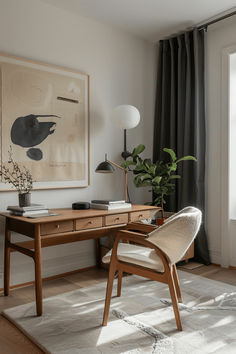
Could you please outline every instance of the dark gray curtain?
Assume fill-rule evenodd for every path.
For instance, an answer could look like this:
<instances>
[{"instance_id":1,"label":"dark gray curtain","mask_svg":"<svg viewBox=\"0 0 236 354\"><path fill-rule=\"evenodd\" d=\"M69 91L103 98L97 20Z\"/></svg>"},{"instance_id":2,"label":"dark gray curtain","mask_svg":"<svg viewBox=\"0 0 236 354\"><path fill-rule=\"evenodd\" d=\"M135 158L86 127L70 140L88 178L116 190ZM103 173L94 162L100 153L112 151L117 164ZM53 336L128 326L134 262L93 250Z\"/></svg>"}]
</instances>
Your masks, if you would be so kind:
<instances>
[{"instance_id":1,"label":"dark gray curtain","mask_svg":"<svg viewBox=\"0 0 236 354\"><path fill-rule=\"evenodd\" d=\"M179 163L178 173L183 177L176 182L176 192L171 196L167 202L166 209L170 211L177 211L186 206L190 205L195 206L201 209L203 213L203 224L195 242L195 255L196 259L206 264L210 263L207 240L204 226L205 216L205 192L204 188L205 170L205 113L204 90L204 30L195 29L172 38L160 41L158 64L156 102L154 132L154 141L153 158L154 162L161 159L165 160L168 156L161 150L165 147L174 149L178 157L188 155L192 155L197 158L198 162L189 161Z\"/></svg>"}]
</instances>

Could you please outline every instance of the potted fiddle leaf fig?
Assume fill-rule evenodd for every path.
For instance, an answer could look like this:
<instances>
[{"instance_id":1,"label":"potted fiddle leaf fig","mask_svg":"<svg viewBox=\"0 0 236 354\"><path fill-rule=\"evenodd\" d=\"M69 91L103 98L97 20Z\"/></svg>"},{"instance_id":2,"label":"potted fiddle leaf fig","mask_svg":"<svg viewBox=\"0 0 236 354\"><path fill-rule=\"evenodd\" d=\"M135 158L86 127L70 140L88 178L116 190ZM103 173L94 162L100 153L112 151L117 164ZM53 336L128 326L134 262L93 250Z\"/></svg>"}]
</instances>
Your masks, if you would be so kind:
<instances>
[{"instance_id":1,"label":"potted fiddle leaf fig","mask_svg":"<svg viewBox=\"0 0 236 354\"><path fill-rule=\"evenodd\" d=\"M181 178L180 174L175 174L179 163L183 161L191 160L196 162L197 161L195 157L190 155L179 158L178 159L173 149L168 148L164 148L163 151L167 153L170 158L168 162L162 161L158 161L154 163L148 158L143 159L140 155L145 149L145 145L141 144L134 148L131 156L127 160L122 163L122 167L132 171L135 176L134 179L134 183L136 187L151 187L150 191L152 191L154 197L152 203L148 203L146 204L160 206L164 211L164 205L166 202L166 197L174 193L175 189L175 185L174 181ZM164 214L161 215L164 217Z\"/></svg>"}]
</instances>

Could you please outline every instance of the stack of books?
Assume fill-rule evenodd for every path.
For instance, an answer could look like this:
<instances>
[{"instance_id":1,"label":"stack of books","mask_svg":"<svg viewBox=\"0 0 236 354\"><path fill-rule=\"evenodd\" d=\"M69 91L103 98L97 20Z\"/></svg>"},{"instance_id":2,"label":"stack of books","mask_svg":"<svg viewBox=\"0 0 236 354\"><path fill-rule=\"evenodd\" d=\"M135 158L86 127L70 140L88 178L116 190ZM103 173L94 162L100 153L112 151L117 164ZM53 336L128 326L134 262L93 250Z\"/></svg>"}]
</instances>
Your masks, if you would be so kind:
<instances>
[{"instance_id":1,"label":"stack of books","mask_svg":"<svg viewBox=\"0 0 236 354\"><path fill-rule=\"evenodd\" d=\"M29 217L34 216L46 216L49 214L48 210L45 205L39 204L32 204L29 206L22 207L18 206L8 206L7 210L9 210L12 215L19 216Z\"/></svg>"},{"instance_id":2,"label":"stack of books","mask_svg":"<svg viewBox=\"0 0 236 354\"><path fill-rule=\"evenodd\" d=\"M131 203L128 203L124 200L92 200L90 204L90 207L94 209L115 210L118 209L124 209L131 208Z\"/></svg>"}]
</instances>

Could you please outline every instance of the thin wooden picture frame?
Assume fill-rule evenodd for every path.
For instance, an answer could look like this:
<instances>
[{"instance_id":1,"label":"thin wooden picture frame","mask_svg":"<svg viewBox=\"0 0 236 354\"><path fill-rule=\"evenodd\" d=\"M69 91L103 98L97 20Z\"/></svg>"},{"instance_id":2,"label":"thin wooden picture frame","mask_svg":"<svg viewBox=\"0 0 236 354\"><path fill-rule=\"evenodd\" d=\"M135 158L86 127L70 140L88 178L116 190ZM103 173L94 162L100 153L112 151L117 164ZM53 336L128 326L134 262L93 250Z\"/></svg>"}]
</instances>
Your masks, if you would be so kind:
<instances>
[{"instance_id":1,"label":"thin wooden picture frame","mask_svg":"<svg viewBox=\"0 0 236 354\"><path fill-rule=\"evenodd\" d=\"M88 187L90 183L90 142L89 87L89 75L71 69L0 53L0 164L7 163L9 147L11 147L15 161L25 166L31 171L34 180L33 189L56 189ZM12 191L11 185L0 182L0 191ZM35 127L33 132L32 123Z\"/></svg>"}]
</instances>

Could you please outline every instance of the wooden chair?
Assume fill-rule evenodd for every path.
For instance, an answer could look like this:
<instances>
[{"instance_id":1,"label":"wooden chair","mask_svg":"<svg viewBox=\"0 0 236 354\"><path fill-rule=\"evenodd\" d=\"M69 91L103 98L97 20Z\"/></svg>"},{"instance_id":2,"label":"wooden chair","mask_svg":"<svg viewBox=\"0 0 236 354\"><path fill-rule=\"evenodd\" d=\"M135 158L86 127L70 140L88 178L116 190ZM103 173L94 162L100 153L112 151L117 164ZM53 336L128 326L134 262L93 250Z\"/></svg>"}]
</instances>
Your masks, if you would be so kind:
<instances>
[{"instance_id":1,"label":"wooden chair","mask_svg":"<svg viewBox=\"0 0 236 354\"><path fill-rule=\"evenodd\" d=\"M178 301L182 302L181 294L178 277L175 264L181 259L193 241L198 232L201 222L201 211L193 207L187 207L168 219L165 224L158 228L152 225L148 225L140 223L131 223L127 225L125 229L118 232L113 249L106 254L103 258L104 263L110 263L106 294L103 322L103 326L107 325L113 284L115 274L118 270L118 277L117 296L121 295L122 278L123 272L134 274L158 281L168 284L177 326L178 330L182 331L182 327L178 305Z\"/></svg>"}]
</instances>

